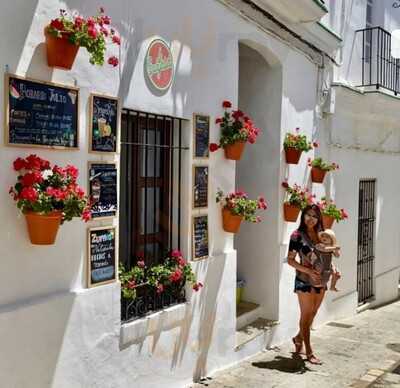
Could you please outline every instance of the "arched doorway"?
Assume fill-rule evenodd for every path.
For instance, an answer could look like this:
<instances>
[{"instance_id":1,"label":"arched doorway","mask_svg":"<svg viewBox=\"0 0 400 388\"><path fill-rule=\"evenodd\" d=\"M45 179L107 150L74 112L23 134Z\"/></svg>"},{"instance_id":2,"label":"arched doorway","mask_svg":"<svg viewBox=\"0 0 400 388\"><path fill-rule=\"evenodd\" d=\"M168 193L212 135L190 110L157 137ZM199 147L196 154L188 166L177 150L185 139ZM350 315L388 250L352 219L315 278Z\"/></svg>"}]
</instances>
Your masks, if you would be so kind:
<instances>
[{"instance_id":1,"label":"arched doorway","mask_svg":"<svg viewBox=\"0 0 400 388\"><path fill-rule=\"evenodd\" d=\"M243 293L243 300L248 303L246 313L248 318L242 319L244 304L238 306L238 328L252 319L264 318L270 320L277 320L279 311L280 244L279 237L279 201L280 179L280 138L282 95L282 67L274 55L266 49L247 41L239 43L239 108L248 114L262 131L255 145L246 145L246 149L241 161L237 162L236 177L236 187L247 192L251 198L255 198L259 195L264 195L268 204L268 210L262 216L263 221L259 224L243 224L240 233L235 236L235 245L237 250L238 264L238 279L243 279L246 283Z\"/></svg>"}]
</instances>

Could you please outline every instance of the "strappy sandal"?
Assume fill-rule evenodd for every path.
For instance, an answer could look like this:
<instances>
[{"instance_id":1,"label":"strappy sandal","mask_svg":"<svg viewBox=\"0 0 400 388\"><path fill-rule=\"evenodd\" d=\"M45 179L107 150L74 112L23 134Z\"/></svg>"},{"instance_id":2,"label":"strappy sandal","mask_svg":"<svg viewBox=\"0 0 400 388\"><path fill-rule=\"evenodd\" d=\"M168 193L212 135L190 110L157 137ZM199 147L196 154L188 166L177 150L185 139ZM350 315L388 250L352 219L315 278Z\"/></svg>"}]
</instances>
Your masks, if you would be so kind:
<instances>
[{"instance_id":1,"label":"strappy sandal","mask_svg":"<svg viewBox=\"0 0 400 388\"><path fill-rule=\"evenodd\" d=\"M324 363L321 360L316 357L315 357L313 353L309 354L306 355L308 362L310 362L312 364L317 365L321 365Z\"/></svg>"},{"instance_id":2,"label":"strappy sandal","mask_svg":"<svg viewBox=\"0 0 400 388\"><path fill-rule=\"evenodd\" d=\"M303 342L302 341L298 341L298 338L293 336L292 341L295 346L295 353L299 354L299 352L300 354L303 346Z\"/></svg>"}]
</instances>

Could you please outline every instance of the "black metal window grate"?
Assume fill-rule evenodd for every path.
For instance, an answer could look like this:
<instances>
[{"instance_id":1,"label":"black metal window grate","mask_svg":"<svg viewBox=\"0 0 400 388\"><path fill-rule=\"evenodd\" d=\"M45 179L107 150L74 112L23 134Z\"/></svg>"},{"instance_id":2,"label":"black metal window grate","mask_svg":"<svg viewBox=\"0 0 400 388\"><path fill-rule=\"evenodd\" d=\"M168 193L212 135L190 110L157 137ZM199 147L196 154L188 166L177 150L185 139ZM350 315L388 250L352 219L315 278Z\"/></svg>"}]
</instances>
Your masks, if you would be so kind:
<instances>
[{"instance_id":1,"label":"black metal window grate","mask_svg":"<svg viewBox=\"0 0 400 388\"><path fill-rule=\"evenodd\" d=\"M400 60L391 56L391 34L387 31L380 27L369 27L356 31L358 42L361 43L362 50L361 67L361 86L364 87L372 86L378 89L382 87L393 92L396 96L400 89L399 75L400 71Z\"/></svg>"},{"instance_id":2,"label":"black metal window grate","mask_svg":"<svg viewBox=\"0 0 400 388\"><path fill-rule=\"evenodd\" d=\"M173 117L123 109L122 113L121 126L120 199L121 204L119 233L120 237L120 261L128 270L137 264L138 259L144 260L147 266L156 265L162 263L166 253L173 249L180 249L181 243L181 197L182 175L182 151L188 148L182 146L182 120ZM122 320L130 320L167 306L184 300L184 290L176 290L171 294L158 295L145 284L137 288L137 298L133 301L122 300Z\"/></svg>"},{"instance_id":3,"label":"black metal window grate","mask_svg":"<svg viewBox=\"0 0 400 388\"><path fill-rule=\"evenodd\" d=\"M375 259L374 252L375 211L375 190L376 182L373 178L368 180L361 180L359 187L359 202L358 225L358 244L357 267L357 279L358 303L362 304L374 296L373 288L374 274L374 263Z\"/></svg>"}]
</instances>

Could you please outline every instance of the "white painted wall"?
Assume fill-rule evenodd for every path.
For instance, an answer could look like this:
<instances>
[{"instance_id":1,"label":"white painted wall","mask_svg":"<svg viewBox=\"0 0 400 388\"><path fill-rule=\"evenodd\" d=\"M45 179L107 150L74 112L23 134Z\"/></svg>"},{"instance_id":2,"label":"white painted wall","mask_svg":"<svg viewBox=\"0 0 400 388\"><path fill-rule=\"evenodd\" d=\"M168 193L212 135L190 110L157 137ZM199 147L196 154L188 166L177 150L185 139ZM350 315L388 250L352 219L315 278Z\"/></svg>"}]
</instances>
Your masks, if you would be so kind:
<instances>
[{"instance_id":1,"label":"white painted wall","mask_svg":"<svg viewBox=\"0 0 400 388\"><path fill-rule=\"evenodd\" d=\"M234 190L235 163L224 159L222 152L210 155L210 199L209 214L211 259L193 265L199 280L205 284L204 289L185 306L184 319L168 325L162 319L144 320L155 329L146 337L147 329L133 345L120 347L119 284L86 290L86 226L77 220L62 227L55 247L34 247L28 243L23 216L19 216L6 190L16 180L10 164L16 157L31 153L32 149L1 146L0 160L4 172L0 177L3 205L0 209L1 224L0 269L3 279L0 295L0 340L2 344L0 355L0 377L3 384L14 387L62 387L113 386L158 387L183 386L192 380L240 359L245 353L235 351L235 317L236 255L233 249L233 236L222 233L220 209L212 200L217 187L227 191ZM228 98L238 105L238 41L251 41L263 49L274 51L289 71L285 78L285 114L274 118L265 129L265 143L270 133L280 145L281 130L279 120L284 122L285 128L303 124L311 130L313 97L304 97L292 80L298 78L293 63L297 61L308 75L302 77L300 87L312 96L315 92L315 68L297 52L292 52L281 42L269 37L215 1L191 2L170 1L167 5L153 0L145 3L137 1L106 1L101 3L115 21L123 39L120 73L107 67L100 69L88 65L86 53L82 49L71 72L50 69L46 67L42 31L46 23L57 15L58 8L76 9L87 15L101 5L97 1L70 0L63 2L44 0L29 3L18 0L4 7L0 18L3 31L14 30L14 40L3 40L0 66L20 75L78 86L81 91L80 150L68 152L34 149L37 154L58 164L75 163L81 172L80 184L86 186L86 168L88 160L111 160L106 156L89 156L87 152L87 105L89 92L103 92L120 96L124 107L178 116L190 120L193 112L209 113L212 121L221 114L221 101ZM152 96L143 83L143 60L148 41L154 36L161 36L171 43L176 65L175 83L169 92L161 97ZM278 211L279 183L275 172L275 182L270 185L272 210ZM185 166L184 183L191 188L191 166ZM190 211L183 215L184 230L189 231ZM185 208L190 208L190 190L185 186ZM212 125L211 141L218 142L219 132ZM277 273L278 257L270 257ZM188 232L183 238L187 247L191 238ZM184 138L191 145L192 140L190 131ZM279 279L277 275L274 282L276 296ZM278 159L280 147L273 153ZM92 226L107 223L93 221ZM289 120L284 117L289 114L294 116ZM13 23L17 16L21 23ZM268 301L272 295L263 295ZM276 171L280 164L275 160Z\"/></svg>"},{"instance_id":2,"label":"white painted wall","mask_svg":"<svg viewBox=\"0 0 400 388\"><path fill-rule=\"evenodd\" d=\"M284 263L289 234L296 226L283 223L281 179L288 176L290 183L309 184L305 156L298 166L285 166L281 143L286 132L298 126L311 137L318 137L325 141L321 152L328 152L326 141L318 129L322 124L316 119L317 69L304 56L240 18L216 1L211 0L183 2L172 0L167 4L154 0L85 1L17 0L2 7L0 28L4 35L13 30L13 38L1 40L0 67L21 75L78 86L81 92L79 151L54 151L0 146L2 205L0 209L0 271L2 278L0 290L0 378L5 387L86 387L90 384L102 387L182 387L192 380L236 361L248 353L235 351L235 308L236 253L233 249L233 236L222 231L220 209L213 201L217 186L228 192L235 187L235 162L225 160L221 151L210 156L210 197L209 214L211 259L193 264L198 277L206 286L180 309L175 322L172 312L139 322L141 327L127 328L124 333L143 331L132 344L122 343L120 336L120 292L118 284L86 290L86 226L77 220L62 226L55 247L36 247L29 244L23 217L19 215L7 191L16 179L10 165L15 158L33 152L58 164L75 163L81 171L80 183L86 187L88 160L112 160L106 156L90 156L87 152L87 104L90 91L119 95L124 107L182 117L188 120L185 142L192 145L191 120L193 112L209 113L212 121L221 114L221 100L228 99L248 110L264 132L258 145L248 146L238 171L238 180L251 185L250 194L266 192L270 207L261 225L244 225L237 241L239 249L239 269L258 282L267 283L247 290L248 294L260 301L268 318L280 317L281 325L276 328L271 343L277 343L294 333L297 323L297 301L292 291L294 271ZM46 23L57 15L58 8L76 9L85 14L93 13L102 4L114 20L124 40L121 49L122 66L119 72L107 67L97 69L88 64L87 55L81 49L72 72L53 70L46 67L42 31ZM321 311L318 321L353 313L355 308L354 260L354 214L356 207L355 177L378 174L396 161L397 156L377 156L357 151L335 150L332 155L340 165L352 167L336 177L329 189L351 214L351 221L336 228L344 247L342 293L333 303L328 298ZM398 192L396 184L385 171L379 179L379 229L387 238L377 243L377 301L387 300L393 295L382 285L399 275L390 269L399 264L395 215L391 210L389 191ZM149 39L159 35L171 43L176 65L175 83L169 92L160 98L150 94L143 81L143 60ZM241 64L253 73L239 77L239 41L257 50L268 61L264 75L245 59ZM350 122L351 113L340 113L336 121L327 125L333 139L337 135L345 143L349 127L355 131L353 123L362 118L365 99L359 101L359 118ZM184 249L187 255L190 239L191 165L186 165L184 171L185 211L183 215ZM397 147L396 118L383 124L378 117L375 128L385 128L390 140L383 145L390 150ZM355 135L367 144L378 144L382 133L359 130ZM265 100L252 100L244 84L253 85L260 79L262 83L254 96L269 95ZM354 7L357 20L351 22L351 29L362 21L362 2L356 1ZM253 254L245 251L246 237L251 236ZM218 142L219 132L211 125L211 142ZM352 52L351 39L346 42L346 60ZM245 180L246 169L261 179ZM259 250L270 251L264 245L267 240L272 249L268 255L259 255ZM346 78L351 60L347 61L342 74ZM262 268L263 276L255 277L255 268ZM360 122L360 128L368 126L365 120ZM245 92L239 97L239 87ZM94 226L107 223L98 221Z\"/></svg>"}]
</instances>

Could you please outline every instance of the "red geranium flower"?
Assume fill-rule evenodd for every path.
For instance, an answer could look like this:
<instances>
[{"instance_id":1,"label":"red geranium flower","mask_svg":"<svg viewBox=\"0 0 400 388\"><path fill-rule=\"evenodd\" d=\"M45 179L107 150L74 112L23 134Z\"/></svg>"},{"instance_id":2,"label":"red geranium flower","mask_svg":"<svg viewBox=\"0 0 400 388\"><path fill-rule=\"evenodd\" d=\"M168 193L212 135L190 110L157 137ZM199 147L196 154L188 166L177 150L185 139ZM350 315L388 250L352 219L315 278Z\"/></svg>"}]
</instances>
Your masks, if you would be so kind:
<instances>
[{"instance_id":1,"label":"red geranium flower","mask_svg":"<svg viewBox=\"0 0 400 388\"><path fill-rule=\"evenodd\" d=\"M119 37L116 35L115 34L112 38L113 43L118 44L116 45L120 45L121 42L120 37Z\"/></svg>"},{"instance_id":2,"label":"red geranium flower","mask_svg":"<svg viewBox=\"0 0 400 388\"><path fill-rule=\"evenodd\" d=\"M22 169L26 168L26 163L24 159L19 157L13 162L14 171L20 171Z\"/></svg>"},{"instance_id":3,"label":"red geranium flower","mask_svg":"<svg viewBox=\"0 0 400 388\"><path fill-rule=\"evenodd\" d=\"M219 149L219 145L215 143L211 143L209 146L210 151L213 152L217 151Z\"/></svg>"},{"instance_id":4,"label":"red geranium flower","mask_svg":"<svg viewBox=\"0 0 400 388\"><path fill-rule=\"evenodd\" d=\"M62 31L64 30L64 25L62 21L63 20L57 19L52 19L50 25L51 27L57 30Z\"/></svg>"},{"instance_id":5,"label":"red geranium flower","mask_svg":"<svg viewBox=\"0 0 400 388\"><path fill-rule=\"evenodd\" d=\"M230 108L232 107L232 103L230 101L225 100L222 104L223 108Z\"/></svg>"},{"instance_id":6,"label":"red geranium flower","mask_svg":"<svg viewBox=\"0 0 400 388\"><path fill-rule=\"evenodd\" d=\"M31 186L37 183L41 183L43 180L43 178L40 172L38 171L34 171L30 173L26 173L21 179L21 182L23 186L28 187L26 186Z\"/></svg>"},{"instance_id":7,"label":"red geranium flower","mask_svg":"<svg viewBox=\"0 0 400 388\"><path fill-rule=\"evenodd\" d=\"M32 187L24 187L21 192L20 194L20 198L26 200L33 202L37 200L38 198L38 193L36 189Z\"/></svg>"},{"instance_id":8,"label":"red geranium flower","mask_svg":"<svg viewBox=\"0 0 400 388\"><path fill-rule=\"evenodd\" d=\"M109 64L115 67L118 65L119 61L117 57L115 56L113 56L109 58L108 61Z\"/></svg>"},{"instance_id":9,"label":"red geranium flower","mask_svg":"<svg viewBox=\"0 0 400 388\"><path fill-rule=\"evenodd\" d=\"M140 268L144 268L145 266L145 262L142 260L141 260L137 262L137 266Z\"/></svg>"},{"instance_id":10,"label":"red geranium flower","mask_svg":"<svg viewBox=\"0 0 400 388\"><path fill-rule=\"evenodd\" d=\"M221 118L217 118L215 121L216 124L219 124L223 122L223 119Z\"/></svg>"}]
</instances>

